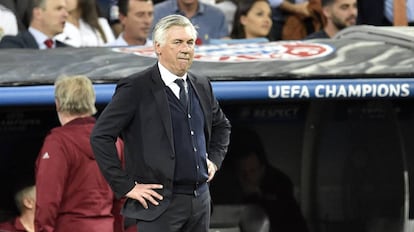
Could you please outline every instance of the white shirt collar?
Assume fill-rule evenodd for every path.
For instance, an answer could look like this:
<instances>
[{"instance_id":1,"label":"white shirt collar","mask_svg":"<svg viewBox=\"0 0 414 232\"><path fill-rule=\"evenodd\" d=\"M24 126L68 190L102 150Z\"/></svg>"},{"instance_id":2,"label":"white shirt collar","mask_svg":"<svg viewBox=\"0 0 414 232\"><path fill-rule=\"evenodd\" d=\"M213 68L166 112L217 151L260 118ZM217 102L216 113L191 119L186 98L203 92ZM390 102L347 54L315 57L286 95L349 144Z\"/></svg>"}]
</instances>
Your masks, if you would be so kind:
<instances>
[{"instance_id":1,"label":"white shirt collar","mask_svg":"<svg viewBox=\"0 0 414 232\"><path fill-rule=\"evenodd\" d=\"M32 34L36 41L39 47L39 49L47 49L46 45L44 43L45 40L49 39L45 34L36 29L32 27L29 27L28 29L31 34Z\"/></svg>"},{"instance_id":2,"label":"white shirt collar","mask_svg":"<svg viewBox=\"0 0 414 232\"><path fill-rule=\"evenodd\" d=\"M181 77L179 77L172 73L161 64L158 61L159 72L160 70L161 77L166 86L167 86L170 88L177 98L179 98L179 94L180 88L174 81L178 78L181 78L185 80L187 79L187 73L186 73ZM186 84L185 85L186 87Z\"/></svg>"},{"instance_id":3,"label":"white shirt collar","mask_svg":"<svg viewBox=\"0 0 414 232\"><path fill-rule=\"evenodd\" d=\"M187 73L186 73L181 77L178 76L172 73L159 62L158 61L158 66L160 71L161 77L166 86L170 86L173 82L175 85L174 81L178 78L181 78L185 80L187 79Z\"/></svg>"}]
</instances>

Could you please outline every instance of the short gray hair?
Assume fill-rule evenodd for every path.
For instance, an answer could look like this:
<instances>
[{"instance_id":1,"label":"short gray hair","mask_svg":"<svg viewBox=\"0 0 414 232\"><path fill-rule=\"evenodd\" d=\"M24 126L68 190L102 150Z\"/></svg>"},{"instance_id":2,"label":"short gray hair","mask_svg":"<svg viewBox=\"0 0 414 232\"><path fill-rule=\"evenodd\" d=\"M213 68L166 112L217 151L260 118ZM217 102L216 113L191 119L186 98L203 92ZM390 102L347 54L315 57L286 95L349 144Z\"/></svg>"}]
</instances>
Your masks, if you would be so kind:
<instances>
[{"instance_id":1,"label":"short gray hair","mask_svg":"<svg viewBox=\"0 0 414 232\"><path fill-rule=\"evenodd\" d=\"M196 28L187 17L180 15L172 14L174 15L169 15L160 19L155 26L153 32L152 37L154 44L158 42L159 43L163 45L166 41L166 31L170 28L174 26L189 27L191 30L192 35L196 41L197 36L197 32Z\"/></svg>"}]
</instances>

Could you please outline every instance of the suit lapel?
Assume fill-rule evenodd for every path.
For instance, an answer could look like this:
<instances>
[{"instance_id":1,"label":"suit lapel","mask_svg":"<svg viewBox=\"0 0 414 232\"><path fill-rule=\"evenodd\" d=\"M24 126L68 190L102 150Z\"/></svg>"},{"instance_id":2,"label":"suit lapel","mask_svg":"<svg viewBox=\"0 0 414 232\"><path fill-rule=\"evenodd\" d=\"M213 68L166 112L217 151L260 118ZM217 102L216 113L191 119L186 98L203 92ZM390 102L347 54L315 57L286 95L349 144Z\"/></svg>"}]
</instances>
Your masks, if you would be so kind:
<instances>
[{"instance_id":1,"label":"suit lapel","mask_svg":"<svg viewBox=\"0 0 414 232\"><path fill-rule=\"evenodd\" d=\"M161 78L160 71L159 73L158 65L154 65L152 71L152 84L151 89L155 99L155 102L159 110L161 119L172 149L174 152L174 145L172 127L172 122L170 114L168 101L167 98L165 91L165 85Z\"/></svg>"},{"instance_id":2,"label":"suit lapel","mask_svg":"<svg viewBox=\"0 0 414 232\"><path fill-rule=\"evenodd\" d=\"M29 48L35 48L39 49L39 47L34 37L29 31L24 31L26 32L22 33L22 38L26 47Z\"/></svg>"}]
</instances>

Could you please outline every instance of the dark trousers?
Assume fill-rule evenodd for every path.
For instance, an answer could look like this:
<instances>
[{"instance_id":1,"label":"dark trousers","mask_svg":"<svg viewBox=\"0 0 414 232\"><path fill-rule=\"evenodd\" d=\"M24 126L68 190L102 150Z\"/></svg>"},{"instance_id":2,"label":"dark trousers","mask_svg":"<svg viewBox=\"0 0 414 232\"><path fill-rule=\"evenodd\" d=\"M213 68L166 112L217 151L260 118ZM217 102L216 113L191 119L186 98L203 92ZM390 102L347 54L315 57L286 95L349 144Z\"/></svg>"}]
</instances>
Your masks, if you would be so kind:
<instances>
[{"instance_id":1,"label":"dark trousers","mask_svg":"<svg viewBox=\"0 0 414 232\"><path fill-rule=\"evenodd\" d=\"M174 194L170 204L166 211L158 218L153 221L137 221L138 232L208 232L210 220L210 200L211 202L209 190L208 189L198 196L182 194Z\"/></svg>"}]
</instances>

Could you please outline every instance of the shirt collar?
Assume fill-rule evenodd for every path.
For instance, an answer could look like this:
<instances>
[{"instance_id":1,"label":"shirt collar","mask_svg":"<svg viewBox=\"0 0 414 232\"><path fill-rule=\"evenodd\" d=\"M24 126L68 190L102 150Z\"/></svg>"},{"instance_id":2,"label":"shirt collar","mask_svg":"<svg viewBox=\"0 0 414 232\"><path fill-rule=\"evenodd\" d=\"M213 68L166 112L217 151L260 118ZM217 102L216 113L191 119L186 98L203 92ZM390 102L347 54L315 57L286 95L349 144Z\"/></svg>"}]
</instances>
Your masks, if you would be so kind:
<instances>
[{"instance_id":1,"label":"shirt collar","mask_svg":"<svg viewBox=\"0 0 414 232\"><path fill-rule=\"evenodd\" d=\"M32 27L29 27L28 29L31 34L32 34L35 39L37 44L38 44L40 50L41 49L45 49L47 48L45 44L44 43L45 39L46 40L50 38L45 35L45 34L38 30Z\"/></svg>"},{"instance_id":2,"label":"shirt collar","mask_svg":"<svg viewBox=\"0 0 414 232\"><path fill-rule=\"evenodd\" d=\"M198 7L196 15L199 14L203 14L205 10L205 4L199 0L198 1ZM178 1L171 1L173 5L172 8L175 10L173 11L182 15L184 15L182 11L179 9L178 5Z\"/></svg>"},{"instance_id":3,"label":"shirt collar","mask_svg":"<svg viewBox=\"0 0 414 232\"><path fill-rule=\"evenodd\" d=\"M181 78L185 80L187 79L187 73L186 73L181 77L179 77L172 73L167 69L159 62L158 61L159 72L160 70L161 77L166 86L170 86L177 78Z\"/></svg>"}]
</instances>

